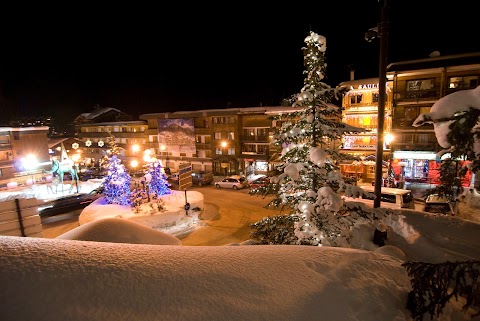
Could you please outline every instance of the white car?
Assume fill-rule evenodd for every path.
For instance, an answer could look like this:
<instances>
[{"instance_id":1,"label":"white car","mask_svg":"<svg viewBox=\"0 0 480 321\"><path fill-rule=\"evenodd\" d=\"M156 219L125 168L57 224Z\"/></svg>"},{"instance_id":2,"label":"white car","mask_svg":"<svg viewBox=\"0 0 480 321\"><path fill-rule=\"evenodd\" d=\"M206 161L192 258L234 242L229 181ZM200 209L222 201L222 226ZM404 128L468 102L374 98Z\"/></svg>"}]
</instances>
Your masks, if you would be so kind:
<instances>
[{"instance_id":1,"label":"white car","mask_svg":"<svg viewBox=\"0 0 480 321\"><path fill-rule=\"evenodd\" d=\"M215 187L218 188L230 188L235 190L244 188L248 186L248 182L246 178L238 175L232 175L234 176L227 177L220 181L215 182Z\"/></svg>"}]
</instances>

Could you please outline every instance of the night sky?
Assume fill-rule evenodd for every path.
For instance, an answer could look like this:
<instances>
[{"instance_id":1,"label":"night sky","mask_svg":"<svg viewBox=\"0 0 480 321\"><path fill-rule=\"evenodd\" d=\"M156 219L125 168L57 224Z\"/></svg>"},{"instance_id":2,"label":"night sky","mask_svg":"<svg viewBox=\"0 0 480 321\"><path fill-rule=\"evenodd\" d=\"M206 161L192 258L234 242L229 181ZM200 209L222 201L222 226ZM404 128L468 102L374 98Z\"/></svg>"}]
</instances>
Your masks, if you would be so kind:
<instances>
[{"instance_id":1,"label":"night sky","mask_svg":"<svg viewBox=\"0 0 480 321\"><path fill-rule=\"evenodd\" d=\"M92 111L95 105L117 108L136 117L144 113L237 107L278 106L282 100L299 91L304 84L302 48L310 30L327 37L327 83L333 87L350 78L349 66L354 66L356 79L378 77L379 40L365 42L364 35L368 29L376 26L380 19L380 3L375 0L363 0L350 3L346 1L328 5L319 0L317 6L287 7L273 10L268 15L222 11L219 7L215 14L199 15L193 20L175 10L154 12L147 17L148 7L140 14L80 14L55 14L43 15L14 11L3 27L0 67L0 98L2 102L2 120L28 116L52 116L63 123L71 122L80 113ZM478 27L476 10L464 6L450 7L438 1L410 1L390 0L388 63L428 57L435 49L443 55L480 51L480 41L475 31Z\"/></svg>"}]
</instances>

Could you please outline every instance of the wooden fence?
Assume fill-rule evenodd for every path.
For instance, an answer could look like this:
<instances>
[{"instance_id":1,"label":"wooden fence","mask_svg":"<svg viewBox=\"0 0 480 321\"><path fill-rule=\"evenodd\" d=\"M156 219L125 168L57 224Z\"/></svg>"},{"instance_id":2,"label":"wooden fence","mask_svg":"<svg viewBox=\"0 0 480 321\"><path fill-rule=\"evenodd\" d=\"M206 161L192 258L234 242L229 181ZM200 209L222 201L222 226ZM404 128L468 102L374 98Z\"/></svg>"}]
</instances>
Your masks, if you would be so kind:
<instances>
[{"instance_id":1,"label":"wooden fence","mask_svg":"<svg viewBox=\"0 0 480 321\"><path fill-rule=\"evenodd\" d=\"M0 235L11 236L43 237L41 219L38 213L38 202L36 198L23 198L0 202Z\"/></svg>"}]
</instances>

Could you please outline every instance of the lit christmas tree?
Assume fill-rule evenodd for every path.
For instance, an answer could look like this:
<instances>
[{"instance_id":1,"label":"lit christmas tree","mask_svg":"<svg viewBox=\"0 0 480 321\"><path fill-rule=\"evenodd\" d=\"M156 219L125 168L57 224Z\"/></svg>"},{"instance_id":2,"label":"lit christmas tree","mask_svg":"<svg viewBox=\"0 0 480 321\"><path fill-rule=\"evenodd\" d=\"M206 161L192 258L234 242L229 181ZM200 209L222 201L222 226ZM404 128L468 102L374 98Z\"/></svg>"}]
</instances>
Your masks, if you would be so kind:
<instances>
[{"instance_id":1,"label":"lit christmas tree","mask_svg":"<svg viewBox=\"0 0 480 321\"><path fill-rule=\"evenodd\" d=\"M102 166L107 170L107 174L103 183L103 194L107 203L109 204L130 205L130 184L131 178L121 161L118 157L119 155L119 149L115 141L115 137L110 134L108 138L109 152L102 160Z\"/></svg>"},{"instance_id":2,"label":"lit christmas tree","mask_svg":"<svg viewBox=\"0 0 480 321\"><path fill-rule=\"evenodd\" d=\"M155 158L151 158L147 166L147 170L146 177L148 184L149 193L153 194L157 197L168 194L172 194L168 184L166 175L162 169L161 163Z\"/></svg>"},{"instance_id":3,"label":"lit christmas tree","mask_svg":"<svg viewBox=\"0 0 480 321\"><path fill-rule=\"evenodd\" d=\"M274 190L276 195L267 206L290 208L290 215L267 218L252 225L254 238L268 238L268 244L291 244L348 246L348 230L354 223L352 217L345 219L348 214L344 206L341 195L357 197L362 193L361 189L350 184L352 181L342 176L337 165L344 160L359 160L347 154L342 154L336 149L345 133L361 132L365 129L352 127L342 122L342 108L330 103L334 98L339 99L346 89L340 88L332 88L324 82L326 65L325 60L326 38L312 32L305 40L306 45L303 49L306 78L301 92L290 99L290 103L295 109L290 113L275 118L283 121L281 127L274 137L274 144L282 149L280 160L284 163L277 167L281 174L272 179L272 183L278 185ZM372 221L372 215L364 211L358 211L356 217L360 216Z\"/></svg>"}]
</instances>

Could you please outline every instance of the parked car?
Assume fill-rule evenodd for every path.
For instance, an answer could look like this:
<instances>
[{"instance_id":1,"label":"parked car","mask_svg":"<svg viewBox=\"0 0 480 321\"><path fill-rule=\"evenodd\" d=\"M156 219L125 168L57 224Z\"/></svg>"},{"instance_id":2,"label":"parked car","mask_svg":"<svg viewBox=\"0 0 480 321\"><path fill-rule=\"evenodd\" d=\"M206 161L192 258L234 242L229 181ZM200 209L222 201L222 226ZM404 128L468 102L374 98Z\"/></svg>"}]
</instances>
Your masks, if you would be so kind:
<instances>
[{"instance_id":1,"label":"parked car","mask_svg":"<svg viewBox=\"0 0 480 321\"><path fill-rule=\"evenodd\" d=\"M177 183L178 184L179 179L179 175L178 173L175 173L171 174L167 176L167 180L169 180Z\"/></svg>"},{"instance_id":2,"label":"parked car","mask_svg":"<svg viewBox=\"0 0 480 321\"><path fill-rule=\"evenodd\" d=\"M415 209L415 201L413 196L411 190L395 188L381 187L381 207L388 208L400 208ZM365 185L360 187L366 192L358 198L346 197L345 198L347 201L360 202L368 205L373 207L374 204L375 194L374 186Z\"/></svg>"},{"instance_id":3,"label":"parked car","mask_svg":"<svg viewBox=\"0 0 480 321\"><path fill-rule=\"evenodd\" d=\"M235 175L233 176L227 177L220 181L215 182L215 187L218 188L231 188L235 190L244 188L248 186L248 182L246 178L241 176Z\"/></svg>"},{"instance_id":4,"label":"parked car","mask_svg":"<svg viewBox=\"0 0 480 321\"><path fill-rule=\"evenodd\" d=\"M38 207L38 212L41 218L48 217L66 213L84 208L102 196L103 190L104 188L100 187L95 189L88 193L77 193L62 197L46 202Z\"/></svg>"},{"instance_id":5,"label":"parked car","mask_svg":"<svg viewBox=\"0 0 480 321\"><path fill-rule=\"evenodd\" d=\"M89 170L82 171L77 174L79 178L80 181L87 181L90 179L100 179L105 178L103 177L107 175L106 171L94 170ZM70 175L67 173L66 172L64 180L68 180L71 179ZM67 177L68 174L68 179Z\"/></svg>"},{"instance_id":6,"label":"parked car","mask_svg":"<svg viewBox=\"0 0 480 321\"><path fill-rule=\"evenodd\" d=\"M454 206L452 203L450 198L446 196L441 196L437 194L433 194L428 196L425 202L424 212L434 213L438 213L450 215L454 215Z\"/></svg>"},{"instance_id":7,"label":"parked car","mask_svg":"<svg viewBox=\"0 0 480 321\"><path fill-rule=\"evenodd\" d=\"M202 186L211 184L213 181L213 175L211 172L201 171L195 171L191 173L192 177L192 184L195 185Z\"/></svg>"},{"instance_id":8,"label":"parked car","mask_svg":"<svg viewBox=\"0 0 480 321\"><path fill-rule=\"evenodd\" d=\"M266 185L270 183L270 178L266 176L261 176L251 182L250 183L249 185L250 189L255 189L266 186Z\"/></svg>"}]
</instances>

